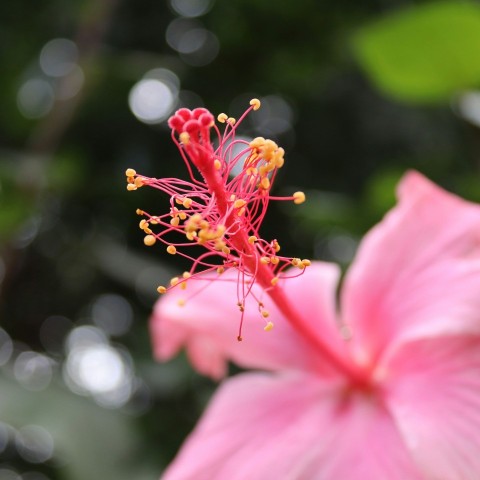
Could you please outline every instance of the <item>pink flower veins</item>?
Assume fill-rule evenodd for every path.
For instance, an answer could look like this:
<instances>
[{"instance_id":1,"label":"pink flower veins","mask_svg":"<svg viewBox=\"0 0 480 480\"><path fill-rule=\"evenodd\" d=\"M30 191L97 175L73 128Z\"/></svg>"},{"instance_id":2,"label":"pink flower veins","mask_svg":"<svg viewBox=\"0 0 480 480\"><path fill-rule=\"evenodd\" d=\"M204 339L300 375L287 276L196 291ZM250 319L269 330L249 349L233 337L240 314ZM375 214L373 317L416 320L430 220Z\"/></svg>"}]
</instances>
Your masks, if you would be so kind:
<instances>
[{"instance_id":1,"label":"pink flower veins","mask_svg":"<svg viewBox=\"0 0 480 480\"><path fill-rule=\"evenodd\" d=\"M258 372L242 373L224 381L199 423L163 476L163 480L338 480L479 480L480 468L480 207L447 193L413 171L399 185L399 204L363 239L356 258L346 276L337 306L336 293L340 273L338 266L315 261L302 275L285 282L285 302L271 305L270 314L277 326L269 335L258 328L259 319L249 307L252 297L246 298L244 328L245 341L239 344L233 338L235 311L230 298L236 294L235 284L226 281L221 287L192 285L192 297L183 308L176 303L182 292L174 290L158 301L150 323L156 356L164 361L184 347L196 369L217 379L225 374L228 360ZM338 324L349 325L351 337L346 341L339 333ZM292 313L310 325L310 330L296 328L302 320L290 321ZM262 287L254 285L252 294L259 295ZM234 278L234 272L225 272L226 278Z\"/></svg>"}]
</instances>

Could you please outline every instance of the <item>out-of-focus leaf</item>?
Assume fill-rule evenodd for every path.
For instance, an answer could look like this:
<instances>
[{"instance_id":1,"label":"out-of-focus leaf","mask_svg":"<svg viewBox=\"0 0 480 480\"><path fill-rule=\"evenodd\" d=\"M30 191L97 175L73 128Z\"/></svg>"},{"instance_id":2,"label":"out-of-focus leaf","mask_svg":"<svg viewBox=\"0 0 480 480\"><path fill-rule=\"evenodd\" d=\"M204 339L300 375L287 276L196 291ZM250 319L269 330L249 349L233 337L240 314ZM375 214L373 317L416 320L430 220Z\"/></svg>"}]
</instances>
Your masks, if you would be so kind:
<instances>
[{"instance_id":1,"label":"out-of-focus leaf","mask_svg":"<svg viewBox=\"0 0 480 480\"><path fill-rule=\"evenodd\" d=\"M480 4L471 2L452 1L432 3L397 13L374 22L364 27L354 38L355 52L361 64L378 88L399 99L414 102L430 103L448 100L454 92L480 84Z\"/></svg>"}]
</instances>

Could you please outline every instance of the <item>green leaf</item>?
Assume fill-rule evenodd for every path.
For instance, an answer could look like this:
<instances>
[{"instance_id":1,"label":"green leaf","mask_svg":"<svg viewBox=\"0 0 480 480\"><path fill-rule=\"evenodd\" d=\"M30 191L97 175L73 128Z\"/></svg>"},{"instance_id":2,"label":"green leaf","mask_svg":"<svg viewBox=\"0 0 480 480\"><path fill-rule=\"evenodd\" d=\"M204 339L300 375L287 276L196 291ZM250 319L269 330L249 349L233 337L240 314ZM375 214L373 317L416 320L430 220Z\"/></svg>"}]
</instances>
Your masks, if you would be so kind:
<instances>
[{"instance_id":1,"label":"green leaf","mask_svg":"<svg viewBox=\"0 0 480 480\"><path fill-rule=\"evenodd\" d=\"M367 73L380 90L398 99L412 102L429 103L448 101L451 95L460 90L480 85L480 5L468 2L454 1L452 2L436 2L405 10L383 18L365 27L354 36L354 47L356 56Z\"/></svg>"}]
</instances>

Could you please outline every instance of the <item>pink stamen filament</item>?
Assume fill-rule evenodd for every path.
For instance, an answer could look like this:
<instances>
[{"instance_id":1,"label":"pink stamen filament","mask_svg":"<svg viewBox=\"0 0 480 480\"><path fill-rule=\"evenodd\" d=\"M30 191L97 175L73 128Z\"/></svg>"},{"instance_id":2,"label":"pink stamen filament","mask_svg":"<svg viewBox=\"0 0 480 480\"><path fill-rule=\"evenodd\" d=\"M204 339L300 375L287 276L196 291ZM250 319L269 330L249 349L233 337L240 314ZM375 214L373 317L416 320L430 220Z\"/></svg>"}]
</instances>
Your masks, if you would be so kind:
<instances>
[{"instance_id":1,"label":"pink stamen filament","mask_svg":"<svg viewBox=\"0 0 480 480\"><path fill-rule=\"evenodd\" d=\"M262 150L271 141L248 142L235 140L236 127L254 107L252 105L233 126L228 120L223 137L214 122L211 114L202 108L191 112L185 109L179 110L169 123L172 128L172 138L179 148L190 177L190 182L173 178L155 179L139 176L127 176L130 184L140 178L142 183L161 190L171 197L171 212L160 216L151 216L143 212L148 218L148 222L161 225L165 229L153 237L167 245L173 245L163 237L175 231L183 235L188 231L186 225L200 211L200 218L214 233L214 238L189 238L190 242L174 243L178 247L203 245L209 250L196 258L180 251L175 252L193 262L189 274L193 276L200 265L206 271L213 271L219 268L235 267L238 271L237 286L238 305L241 313L239 340L241 339L245 300L252 293L253 283L258 283L298 332L319 351L334 369L349 377L357 385L365 385L368 381L368 375L347 358L342 357L322 340L313 326L291 303L280 286L271 282L291 264L291 259L279 255L273 244L260 239L259 229L265 215L269 200L295 200L296 196L286 197L275 197L268 194L277 174L277 166L264 160ZM247 155L241 174L228 181L235 164L243 159ZM219 146L215 151L210 141L210 130L212 126L219 139ZM235 142L245 144L245 149L233 158L233 146ZM181 202L188 198L190 203L180 210L176 205L177 200ZM219 239L226 244L225 251L216 247L214 241ZM223 264L209 263L211 257L223 258ZM190 164L195 166L204 181L196 177ZM217 235L215 231L220 225L224 230ZM257 300L261 312L264 303ZM276 258L276 264L269 263L271 258ZM283 150L279 149L276 154L283 155ZM179 216L186 222L180 225ZM235 200L241 201L237 209ZM285 278L298 275L281 275ZM262 258L267 258L267 263L262 262ZM153 234L148 227L146 233ZM249 241L254 235L255 241Z\"/></svg>"}]
</instances>

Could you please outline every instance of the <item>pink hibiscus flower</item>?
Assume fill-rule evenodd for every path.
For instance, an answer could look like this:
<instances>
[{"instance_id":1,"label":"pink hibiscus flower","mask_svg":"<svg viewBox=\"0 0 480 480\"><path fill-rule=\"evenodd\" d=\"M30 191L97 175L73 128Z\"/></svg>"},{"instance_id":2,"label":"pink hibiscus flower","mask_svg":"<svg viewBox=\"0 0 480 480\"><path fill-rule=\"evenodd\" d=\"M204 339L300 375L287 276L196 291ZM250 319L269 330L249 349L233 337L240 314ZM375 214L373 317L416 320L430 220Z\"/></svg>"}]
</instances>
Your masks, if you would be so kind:
<instances>
[{"instance_id":1,"label":"pink hibiscus flower","mask_svg":"<svg viewBox=\"0 0 480 480\"><path fill-rule=\"evenodd\" d=\"M188 300L183 306L184 290L175 288L157 303L151 324L156 357L165 361L184 346L193 365L201 372L218 379L225 375L228 360L256 372L237 374L222 383L201 420L163 476L164 480L247 480L285 479L302 480L480 480L480 208L440 189L414 171L406 175L398 189L399 203L364 239L341 287L338 304L336 300L340 271L335 264L314 262L298 277L277 282L285 300L268 304L270 318L276 323L272 332L264 332L256 303L265 288L255 285L244 301L243 342L237 342L237 273L233 269L224 273L225 282L192 282L188 288Z\"/></svg>"}]
</instances>

